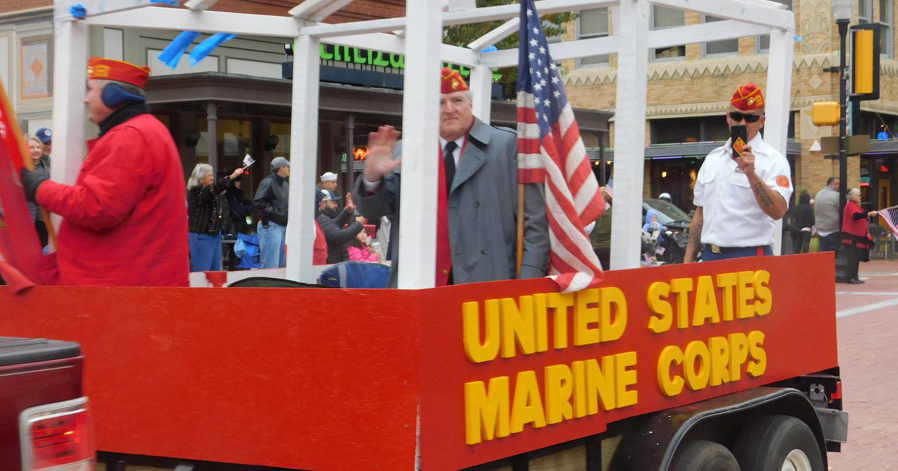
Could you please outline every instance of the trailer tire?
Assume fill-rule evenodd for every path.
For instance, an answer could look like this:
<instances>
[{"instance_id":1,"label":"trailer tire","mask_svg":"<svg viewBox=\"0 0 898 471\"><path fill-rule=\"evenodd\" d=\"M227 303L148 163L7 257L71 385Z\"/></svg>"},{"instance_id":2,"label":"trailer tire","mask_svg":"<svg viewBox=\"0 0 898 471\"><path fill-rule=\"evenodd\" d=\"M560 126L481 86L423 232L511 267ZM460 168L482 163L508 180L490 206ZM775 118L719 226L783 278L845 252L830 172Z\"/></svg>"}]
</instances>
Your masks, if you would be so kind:
<instances>
[{"instance_id":1,"label":"trailer tire","mask_svg":"<svg viewBox=\"0 0 898 471\"><path fill-rule=\"evenodd\" d=\"M669 470L674 471L739 471L740 467L734 455L724 446L716 442L704 440L690 440L677 450Z\"/></svg>"},{"instance_id":2,"label":"trailer tire","mask_svg":"<svg viewBox=\"0 0 898 471\"><path fill-rule=\"evenodd\" d=\"M734 445L734 453L743 471L767 471L771 470L824 471L823 458L816 437L806 423L794 417L783 415L768 415L749 424L741 430Z\"/></svg>"}]
</instances>

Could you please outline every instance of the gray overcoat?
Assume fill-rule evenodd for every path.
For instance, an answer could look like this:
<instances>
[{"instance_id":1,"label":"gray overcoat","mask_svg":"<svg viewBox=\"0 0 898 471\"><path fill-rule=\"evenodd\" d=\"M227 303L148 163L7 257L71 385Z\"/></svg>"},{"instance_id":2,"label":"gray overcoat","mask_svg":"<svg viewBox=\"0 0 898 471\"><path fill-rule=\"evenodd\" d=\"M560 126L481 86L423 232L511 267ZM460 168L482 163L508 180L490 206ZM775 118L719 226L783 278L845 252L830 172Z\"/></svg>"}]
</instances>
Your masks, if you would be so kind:
<instances>
[{"instance_id":1,"label":"gray overcoat","mask_svg":"<svg viewBox=\"0 0 898 471\"><path fill-rule=\"evenodd\" d=\"M515 278L516 265L517 171L517 136L513 130L492 127L476 118L458 165L448 199L448 216L453 278L455 284ZM521 279L546 276L550 250L544 191L542 184L525 185L524 244ZM363 178L358 178L354 191L354 199L361 214L371 220L386 216L392 221L390 239L392 262L389 286L395 287L397 282L400 178L400 169L386 176L374 194L365 190ZM402 146L398 145L393 155L400 156ZM404 156L407 160L417 156Z\"/></svg>"}]
</instances>

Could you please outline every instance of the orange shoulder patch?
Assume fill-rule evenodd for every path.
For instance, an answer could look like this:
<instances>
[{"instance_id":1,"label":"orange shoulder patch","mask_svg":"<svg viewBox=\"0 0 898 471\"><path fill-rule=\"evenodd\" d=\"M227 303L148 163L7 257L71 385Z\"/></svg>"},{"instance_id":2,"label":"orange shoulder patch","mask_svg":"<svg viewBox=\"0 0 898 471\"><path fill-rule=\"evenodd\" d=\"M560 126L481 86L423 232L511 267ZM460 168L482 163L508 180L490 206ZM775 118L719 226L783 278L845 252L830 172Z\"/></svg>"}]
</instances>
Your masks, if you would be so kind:
<instances>
[{"instance_id":1,"label":"orange shoulder patch","mask_svg":"<svg viewBox=\"0 0 898 471\"><path fill-rule=\"evenodd\" d=\"M785 188L789 188L790 187L790 183L788 177L784 175L779 175L781 176L778 176L776 181L778 186Z\"/></svg>"}]
</instances>

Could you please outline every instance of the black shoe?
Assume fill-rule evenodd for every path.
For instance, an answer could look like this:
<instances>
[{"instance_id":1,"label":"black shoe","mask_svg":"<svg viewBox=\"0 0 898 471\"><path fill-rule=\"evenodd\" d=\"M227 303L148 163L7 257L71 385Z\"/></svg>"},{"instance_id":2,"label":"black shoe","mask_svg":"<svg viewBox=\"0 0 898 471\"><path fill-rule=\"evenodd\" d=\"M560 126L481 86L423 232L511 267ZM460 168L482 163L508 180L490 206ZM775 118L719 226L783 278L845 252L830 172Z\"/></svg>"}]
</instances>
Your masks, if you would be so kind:
<instances>
[{"instance_id":1,"label":"black shoe","mask_svg":"<svg viewBox=\"0 0 898 471\"><path fill-rule=\"evenodd\" d=\"M850 280L846 283L853 284L861 284L865 283L864 281L857 278L855 278Z\"/></svg>"}]
</instances>

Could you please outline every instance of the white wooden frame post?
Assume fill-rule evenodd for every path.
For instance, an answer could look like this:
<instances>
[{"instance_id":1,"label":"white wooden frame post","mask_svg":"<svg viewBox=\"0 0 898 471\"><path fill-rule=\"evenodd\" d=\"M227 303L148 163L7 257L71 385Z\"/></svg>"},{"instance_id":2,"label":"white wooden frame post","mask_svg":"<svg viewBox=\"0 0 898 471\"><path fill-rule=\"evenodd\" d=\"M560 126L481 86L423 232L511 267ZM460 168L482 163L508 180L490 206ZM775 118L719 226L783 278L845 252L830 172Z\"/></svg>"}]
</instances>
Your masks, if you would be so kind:
<instances>
[{"instance_id":1,"label":"white wooden frame post","mask_svg":"<svg viewBox=\"0 0 898 471\"><path fill-rule=\"evenodd\" d=\"M641 215L643 186L645 143L645 126L648 52L647 40L650 8L649 0L621 0L619 9L620 25L616 103L628 105L624 107L618 107L615 114L614 205L612 216L612 242L615 248L611 252L610 264L612 269L638 267L641 247L641 218L633 216Z\"/></svg>"},{"instance_id":2,"label":"white wooden frame post","mask_svg":"<svg viewBox=\"0 0 898 471\"><path fill-rule=\"evenodd\" d=\"M404 222L400 225L399 244L398 288L405 289L434 287L435 283L436 255L437 190L438 166L439 131L440 47L442 40L442 25L438 3L429 1L409 1L407 5L405 48L406 65L404 81L403 116L402 168L400 212L405 215Z\"/></svg>"},{"instance_id":3,"label":"white wooden frame post","mask_svg":"<svg viewBox=\"0 0 898 471\"><path fill-rule=\"evenodd\" d=\"M403 169L401 211L411 223L401 224L399 280L400 288L425 288L434 286L435 254L436 184L438 159L428 157L437 153L439 82L437 76L441 60L473 68L470 78L476 117L489 121L490 69L517 65L518 50L505 50L482 54L481 50L517 30L518 4L440 12L443 2L407 1L407 17L334 24L318 23L353 0L308 0L290 11L291 17L205 11L216 0L192 0L183 8L145 8L154 0L54 0L55 50L53 125L56 143L52 178L69 184L75 180L83 156L84 113L83 102L87 52L87 29L89 25L187 30L295 38L296 49L293 88L292 177L286 277L299 281L314 282L314 270L311 265L314 235L312 190L315 182L318 142L317 137L319 44L323 42L406 54L405 93L403 108ZM641 213L643 179L648 49L694 42L704 42L770 33L765 140L785 155L795 24L793 12L781 9L781 4L762 0L543 0L537 4L540 14L608 7L613 13L612 36L551 44L549 48L555 61L609 53L618 53L617 104L615 127L615 207L612 237L612 268L633 268L639 264L639 219L631 216ZM648 31L649 13L652 4L717 16L725 21ZM442 26L507 19L502 25L464 48L441 44ZM85 8L87 15L82 21L74 19L68 9L77 3Z\"/></svg>"},{"instance_id":4,"label":"white wooden frame post","mask_svg":"<svg viewBox=\"0 0 898 471\"><path fill-rule=\"evenodd\" d=\"M320 70L318 66L320 41L315 37L307 35L299 35L295 41L292 88L291 131L291 178L287 229L286 278L307 283L314 283L316 278L313 268L314 239L316 231L314 222L314 193L318 155L319 78ZM309 67L312 62L316 66Z\"/></svg>"},{"instance_id":5,"label":"white wooden frame post","mask_svg":"<svg viewBox=\"0 0 898 471\"><path fill-rule=\"evenodd\" d=\"M51 169L51 178L56 181L71 184L75 181L80 168L85 146L84 123L85 113L84 98L86 94L88 39L88 26L82 22L56 14L54 18L54 35L53 106L54 160ZM61 219L58 215L53 215L53 221L57 228ZM57 156L67 156L70 158L57 158Z\"/></svg>"}]
</instances>

